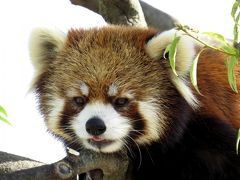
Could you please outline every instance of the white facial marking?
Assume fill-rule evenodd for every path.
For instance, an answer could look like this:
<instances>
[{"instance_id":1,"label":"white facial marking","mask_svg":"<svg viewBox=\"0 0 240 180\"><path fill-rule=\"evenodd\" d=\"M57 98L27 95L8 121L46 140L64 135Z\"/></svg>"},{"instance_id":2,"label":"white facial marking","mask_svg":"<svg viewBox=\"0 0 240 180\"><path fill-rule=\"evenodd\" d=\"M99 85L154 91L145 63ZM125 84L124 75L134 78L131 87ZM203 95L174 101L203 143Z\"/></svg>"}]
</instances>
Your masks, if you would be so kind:
<instances>
[{"instance_id":1,"label":"white facial marking","mask_svg":"<svg viewBox=\"0 0 240 180\"><path fill-rule=\"evenodd\" d=\"M47 105L51 108L50 111L50 112L47 118L47 125L48 129L52 131L54 133L58 135L62 136L66 138L69 138L69 136L63 133L59 128L59 125L58 127L60 117L59 116L62 112L64 108L64 99L58 98L56 98L50 101L49 101Z\"/></svg>"},{"instance_id":2,"label":"white facial marking","mask_svg":"<svg viewBox=\"0 0 240 180\"><path fill-rule=\"evenodd\" d=\"M101 119L105 123L106 129L106 131L100 136L103 138L107 140L113 140L114 142L108 145L101 148L100 151L105 152L113 152L119 150L123 145L122 138L126 137L128 134L129 130L131 126L128 119L122 116L109 104L104 104L100 102L96 102L91 104L86 105L86 106L72 122L72 127L79 138L83 141L83 145L87 148L92 149L99 151L100 150L96 147L88 143L88 139L92 137L86 130L86 122L93 117L97 117Z\"/></svg>"},{"instance_id":3,"label":"white facial marking","mask_svg":"<svg viewBox=\"0 0 240 180\"><path fill-rule=\"evenodd\" d=\"M89 94L89 88L86 84L82 82L80 85L80 89L83 94L83 95L88 96Z\"/></svg>"},{"instance_id":4,"label":"white facial marking","mask_svg":"<svg viewBox=\"0 0 240 180\"><path fill-rule=\"evenodd\" d=\"M108 95L111 96L116 96L118 92L116 84L113 83L113 84L109 86Z\"/></svg>"},{"instance_id":5,"label":"white facial marking","mask_svg":"<svg viewBox=\"0 0 240 180\"><path fill-rule=\"evenodd\" d=\"M160 111L157 104L150 100L149 101L143 102L139 102L139 111L146 121L146 127L145 131L146 131L144 136L140 136L137 140L138 143L143 144L141 143L146 143L151 141L158 140L160 135L164 134L165 122L165 116L162 114L157 113Z\"/></svg>"}]
</instances>

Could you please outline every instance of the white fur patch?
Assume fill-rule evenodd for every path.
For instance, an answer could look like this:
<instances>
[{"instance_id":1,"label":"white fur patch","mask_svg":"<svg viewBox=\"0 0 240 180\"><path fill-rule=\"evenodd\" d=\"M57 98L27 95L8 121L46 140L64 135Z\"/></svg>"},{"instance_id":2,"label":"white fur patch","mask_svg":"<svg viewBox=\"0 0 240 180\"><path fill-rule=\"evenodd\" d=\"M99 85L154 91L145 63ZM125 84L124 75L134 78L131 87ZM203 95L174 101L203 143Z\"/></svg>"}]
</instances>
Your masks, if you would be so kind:
<instances>
[{"instance_id":1,"label":"white fur patch","mask_svg":"<svg viewBox=\"0 0 240 180\"><path fill-rule=\"evenodd\" d=\"M108 91L108 96L112 97L110 96L116 96L118 92L118 89L116 84L114 83L110 85Z\"/></svg>"},{"instance_id":2,"label":"white fur patch","mask_svg":"<svg viewBox=\"0 0 240 180\"><path fill-rule=\"evenodd\" d=\"M174 29L167 31L161 33L155 37L150 40L149 41L146 45L145 47L146 51L149 55L152 58L157 59L163 56L164 51L168 45L172 42L175 36L180 36L180 40L177 47L176 60L176 68L177 72L180 76L185 74L190 71L189 70L192 64L192 62L196 54L195 50L195 46L197 43L190 37L181 32L178 31Z\"/></svg>"},{"instance_id":3,"label":"white fur patch","mask_svg":"<svg viewBox=\"0 0 240 180\"><path fill-rule=\"evenodd\" d=\"M66 138L69 138L69 136L63 133L63 130L59 128L59 123L60 119L59 115L60 116L64 108L65 101L64 100L64 99L59 98L55 98L55 99L48 102L48 106L51 108L46 120L47 125L48 129L57 135L59 135Z\"/></svg>"},{"instance_id":4,"label":"white fur patch","mask_svg":"<svg viewBox=\"0 0 240 180\"><path fill-rule=\"evenodd\" d=\"M78 90L75 88L69 88L67 91L66 95L71 98L74 97L80 96L79 95L79 90ZM89 96L89 88L86 84L82 82L82 84L81 82L79 88L82 94L86 96Z\"/></svg>"},{"instance_id":5,"label":"white fur patch","mask_svg":"<svg viewBox=\"0 0 240 180\"><path fill-rule=\"evenodd\" d=\"M86 105L86 106L72 122L72 127L79 138L82 140L85 147L98 151L99 151L97 148L88 143L87 139L91 138L91 135L87 132L85 127L88 120L93 117L98 117L103 120L106 126L106 131L100 136L108 140L115 140L115 142L101 149L102 152L113 152L119 150L123 145L123 141L122 143L121 139L127 136L129 131L131 127L127 118L123 117L109 104L104 104L100 102L96 102L91 104Z\"/></svg>"},{"instance_id":6,"label":"white fur patch","mask_svg":"<svg viewBox=\"0 0 240 180\"><path fill-rule=\"evenodd\" d=\"M179 78L181 77L178 77L174 74L171 71L171 78L172 82L175 86L179 92L193 109L197 109L199 106L199 102L195 96L193 95L192 90L189 86L188 88L187 82L184 81L186 80Z\"/></svg>"},{"instance_id":7,"label":"white fur patch","mask_svg":"<svg viewBox=\"0 0 240 180\"><path fill-rule=\"evenodd\" d=\"M188 103L189 105L195 109L198 107L198 102L196 98L194 96L190 87L189 88L186 81L185 83L185 78L189 73L193 61L196 55L195 47L200 45L195 40L181 32L178 31L174 29L168 31L166 31L151 39L146 45L146 51L152 58L157 59L163 56L164 51L168 45L172 42L175 36L180 36L180 40L177 47L176 60L176 70L179 77L178 77L171 72L170 72L171 80L177 89L180 93L185 99Z\"/></svg>"},{"instance_id":8,"label":"white fur patch","mask_svg":"<svg viewBox=\"0 0 240 180\"><path fill-rule=\"evenodd\" d=\"M163 113L158 113L162 111L159 109L159 105L157 104L153 101L149 100L150 101L143 102L139 102L139 111L146 121L146 127L145 131L146 131L144 136L140 136L138 140L137 138L137 142L140 144L151 142L160 138L159 136L163 135L166 123L165 122L165 117Z\"/></svg>"},{"instance_id":9,"label":"white fur patch","mask_svg":"<svg viewBox=\"0 0 240 180\"><path fill-rule=\"evenodd\" d=\"M87 83L82 82L80 85L80 89L83 95L88 96L89 94L89 87L85 84Z\"/></svg>"},{"instance_id":10,"label":"white fur patch","mask_svg":"<svg viewBox=\"0 0 240 180\"><path fill-rule=\"evenodd\" d=\"M46 70L46 66L47 66L49 62L46 62L49 60L48 56L51 55L56 54L63 46L66 40L66 35L60 31L47 29L41 28L37 28L32 31L29 42L30 57L33 65L35 69L35 73L31 88L34 88L37 78ZM49 48L48 45L49 44L53 45L53 47Z\"/></svg>"}]
</instances>

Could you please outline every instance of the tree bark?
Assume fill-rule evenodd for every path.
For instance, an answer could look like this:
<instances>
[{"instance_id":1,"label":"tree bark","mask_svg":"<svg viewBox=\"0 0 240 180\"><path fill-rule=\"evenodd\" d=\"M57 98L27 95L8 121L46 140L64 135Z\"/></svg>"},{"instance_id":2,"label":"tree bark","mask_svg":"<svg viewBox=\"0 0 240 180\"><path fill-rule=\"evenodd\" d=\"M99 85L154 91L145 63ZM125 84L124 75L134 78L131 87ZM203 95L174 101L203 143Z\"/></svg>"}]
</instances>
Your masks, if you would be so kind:
<instances>
[{"instance_id":1,"label":"tree bark","mask_svg":"<svg viewBox=\"0 0 240 180\"><path fill-rule=\"evenodd\" d=\"M103 180L126 180L130 178L127 173L129 163L127 153L125 150L117 153L108 154L102 153L97 153L90 150L82 150L79 155L75 155L68 153L67 157L55 163L51 164L45 164L31 160L30 159L6 153L1 153L1 160L5 155L5 161L0 163L0 174L1 180L17 180L15 179L24 180L40 180L61 179L65 179L69 180L76 179L77 175L92 171L92 170L101 169L103 176L99 176L95 179L103 178ZM24 161L24 165L22 165L22 161ZM16 162L12 164L12 162Z\"/></svg>"},{"instance_id":2,"label":"tree bark","mask_svg":"<svg viewBox=\"0 0 240 180\"><path fill-rule=\"evenodd\" d=\"M111 24L122 24L131 26L146 27L147 27L147 23L146 22L142 11L141 6L138 0L102 0L100 1L99 2L99 12L106 21L107 22Z\"/></svg>"},{"instance_id":3,"label":"tree bark","mask_svg":"<svg viewBox=\"0 0 240 180\"><path fill-rule=\"evenodd\" d=\"M161 11L142 1L139 1L141 7L139 7L139 3L137 1L131 0L70 0L72 4L77 5L79 5L101 15L105 20L107 22L111 24L133 25L143 24L144 26L146 21L148 27L153 27L162 31L168 30L174 28L178 22L176 19L169 15ZM136 11L138 11L139 15L136 15ZM144 21L142 15L143 14L145 18L145 20ZM111 13L111 11L115 12L116 13ZM126 20L130 20L130 24L128 21ZM138 21L143 21L143 23L142 23ZM134 19L135 21L136 18L136 24L135 23ZM125 7L128 6L128 8ZM110 13L105 13L108 12Z\"/></svg>"},{"instance_id":4,"label":"tree bark","mask_svg":"<svg viewBox=\"0 0 240 180\"><path fill-rule=\"evenodd\" d=\"M45 164L28 158L27 158L15 155L3 152L0 152L0 176L1 178L1 174L14 172L20 170L26 169L43 165Z\"/></svg>"}]
</instances>

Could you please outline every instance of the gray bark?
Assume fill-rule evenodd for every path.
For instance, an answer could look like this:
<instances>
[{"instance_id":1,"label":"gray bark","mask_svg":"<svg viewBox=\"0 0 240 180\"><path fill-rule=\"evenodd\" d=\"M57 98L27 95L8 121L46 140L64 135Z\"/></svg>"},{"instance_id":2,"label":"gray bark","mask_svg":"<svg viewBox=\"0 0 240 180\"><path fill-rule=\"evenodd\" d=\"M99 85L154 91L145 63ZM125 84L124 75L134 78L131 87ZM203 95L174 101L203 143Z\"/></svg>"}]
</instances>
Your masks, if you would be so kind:
<instances>
[{"instance_id":1,"label":"gray bark","mask_svg":"<svg viewBox=\"0 0 240 180\"><path fill-rule=\"evenodd\" d=\"M103 178L103 180L125 180L129 179L127 172L129 163L127 154L125 150L117 153L108 154L98 153L88 150L82 150L78 156L69 154L63 159L55 163L51 164L45 164L26 158L2 152L0 153L1 159L5 160L0 162L0 180L38 180L63 179L67 179L69 180L76 179L77 175L91 171L97 169L101 169L104 176L103 177L96 174L97 178L95 179Z\"/></svg>"},{"instance_id":2,"label":"gray bark","mask_svg":"<svg viewBox=\"0 0 240 180\"><path fill-rule=\"evenodd\" d=\"M142 11L141 6L138 0L103 0L99 1L99 12L106 21L107 22L111 24L122 24L132 26L147 27L147 23L146 22Z\"/></svg>"},{"instance_id":3,"label":"gray bark","mask_svg":"<svg viewBox=\"0 0 240 180\"><path fill-rule=\"evenodd\" d=\"M14 172L20 170L26 169L43 165L45 164L37 161L32 160L28 158L23 157L11 154L3 152L0 152L0 176L1 178L1 174Z\"/></svg>"},{"instance_id":4,"label":"gray bark","mask_svg":"<svg viewBox=\"0 0 240 180\"><path fill-rule=\"evenodd\" d=\"M134 23L130 23L126 20L129 19L136 19L135 10L139 11L140 17L141 17L142 12L143 12L145 19L144 21L146 21L148 27L153 27L160 30L161 31L167 30L173 28L178 22L176 19L160 10L157 9L146 3L142 1L139 1L142 8L141 8L137 5L133 5L136 4L140 4L135 1L129 0L70 0L72 4L77 5L79 5L101 15L108 23L113 24L131 25L135 25ZM139 18L136 22L137 25L143 18ZM114 9L114 13L105 13L107 12L112 11L112 9ZM131 5L127 8L125 6L127 5ZM130 8L132 7L139 7L137 8Z\"/></svg>"}]
</instances>

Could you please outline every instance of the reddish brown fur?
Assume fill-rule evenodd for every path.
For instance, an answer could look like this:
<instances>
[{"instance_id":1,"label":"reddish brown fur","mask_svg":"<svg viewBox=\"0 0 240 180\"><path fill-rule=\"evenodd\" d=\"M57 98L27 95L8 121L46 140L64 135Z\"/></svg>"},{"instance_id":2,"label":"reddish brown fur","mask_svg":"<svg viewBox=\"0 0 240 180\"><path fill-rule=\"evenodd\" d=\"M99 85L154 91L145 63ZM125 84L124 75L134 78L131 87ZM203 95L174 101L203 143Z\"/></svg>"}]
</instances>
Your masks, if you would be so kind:
<instances>
[{"instance_id":1,"label":"reddish brown fur","mask_svg":"<svg viewBox=\"0 0 240 180\"><path fill-rule=\"evenodd\" d=\"M79 96L86 95L89 103L96 101L108 103L123 117L128 117L126 121L131 122L124 133L125 137L119 136L116 141L123 141L129 151L129 157L132 165L129 172L134 175L133 179L153 179L159 175L168 179L233 179L239 178L239 160L235 152L235 129L219 121L221 120L232 124L236 127L240 127L239 107L240 103L239 94L235 94L230 88L227 79L227 70L224 62L227 56L212 50L206 50L200 57L198 67L198 84L203 97L195 93L202 105L196 114L185 99L190 94L182 92L186 87L181 88L182 79L176 79L180 83L175 87L169 62L163 58L154 60L144 49L145 43L149 38L156 34L156 30L118 27L106 27L101 29L81 30L71 30L68 35L67 42L64 46L56 46L55 41L40 43L42 62L44 67L38 75L35 83L40 108L51 132L63 140L65 146L78 150L88 148L84 142L92 139L81 134L90 119L96 114L101 114L101 107L98 113L97 105L87 118L87 103L79 107L74 99ZM131 96L128 101L127 105L120 109L112 103L114 96L120 97L127 93ZM117 88L117 92L109 95L108 91L113 82ZM90 88L88 93L81 92L82 81ZM83 111L82 118L78 115L86 104L85 115ZM239 67L236 71L238 81L240 78ZM119 145L119 149L110 147L108 152L115 150L121 150ZM115 118L111 116L108 123L112 124ZM114 111L103 112L106 116ZM122 117L117 125L121 127ZM121 132L125 125L115 133ZM107 135L106 140L113 138ZM237 86L240 90L240 82ZM48 44L53 45L50 49ZM105 144L101 143L100 148Z\"/></svg>"},{"instance_id":2,"label":"reddish brown fur","mask_svg":"<svg viewBox=\"0 0 240 180\"><path fill-rule=\"evenodd\" d=\"M158 62L152 61L146 54L144 50L145 41L156 33L155 30L131 28L111 28L107 27L102 29L80 30L71 30L68 35L66 46L59 54L57 58L58 60L53 63L51 72L56 72L57 77L53 75L50 77L55 84L55 87L61 87L62 96L65 97L67 93L65 90L69 90L69 87L73 88L81 95L79 91L80 79L88 85L91 89L89 96L89 101L93 101L101 99L101 101L108 101L107 96L108 98L107 92L109 87L112 83L116 83L119 88L119 95L124 92L129 90L138 91L136 98L140 99L145 97L145 90L149 88L148 93L151 93L151 88L152 84L150 82L154 81L156 82L159 80L149 80L151 79L155 79L167 72L159 71L160 66ZM136 59L146 59L140 61L136 61ZM143 68L142 72L138 71ZM80 70L84 68L84 72ZM156 76L156 72L160 74Z\"/></svg>"},{"instance_id":3,"label":"reddish brown fur","mask_svg":"<svg viewBox=\"0 0 240 180\"><path fill-rule=\"evenodd\" d=\"M233 92L228 82L227 69L225 63L227 56L222 53L212 50L208 49L203 52L199 59L197 75L198 81L198 85L201 92L204 96L201 96L196 93L198 97L202 104L200 110L202 114L210 115L231 123L236 127L240 128L240 94ZM239 66L235 68L235 72L237 80L237 87L240 92L240 70Z\"/></svg>"},{"instance_id":4,"label":"reddish brown fur","mask_svg":"<svg viewBox=\"0 0 240 180\"><path fill-rule=\"evenodd\" d=\"M108 26L100 29L98 28L94 28L89 30L79 29L71 29L68 33L68 39L67 43L70 47L71 46L79 42L79 41L83 41L89 45L97 44L102 47L107 46L105 45L109 46L110 44L114 46L115 42L112 40L116 39L120 40L121 38L121 42L126 42L130 44L138 49L140 49L144 50L144 47L147 40L157 34L157 30L153 29L148 29L132 28L120 27L112 26ZM96 37L97 34L97 39L92 37Z\"/></svg>"},{"instance_id":5,"label":"reddish brown fur","mask_svg":"<svg viewBox=\"0 0 240 180\"><path fill-rule=\"evenodd\" d=\"M223 120L232 123L236 127L240 127L240 95L233 92L230 87L227 78L227 71L225 63L226 57L224 54L211 50L205 50L200 57L198 67L198 81L199 87L201 91L204 96L200 96L196 93L201 103L201 107L200 110L202 114L213 116ZM68 45L72 46L74 44L80 40L82 41L80 47L83 52L85 48L88 50L94 46L100 46L104 48L104 46L116 46L112 40L113 39L120 39L124 42L128 42L132 46L131 48L127 47L122 47L124 50L129 49L128 53L132 53L132 47L135 47L144 51L144 46L147 39L156 34L156 30L145 30L145 31L133 28L131 29L121 28L117 29L118 33L113 26L109 28L86 30L70 30L68 37ZM239 68L236 68L236 74L237 79L240 79ZM98 39L92 39L96 34L98 35ZM240 90L240 82L238 82L238 87ZM100 92L101 90L96 90L93 92ZM102 87L103 90L108 87ZM112 75L115 73L108 73ZM106 97L104 94L102 97ZM108 44L111 42L113 44ZM139 86L139 84L135 87Z\"/></svg>"},{"instance_id":6,"label":"reddish brown fur","mask_svg":"<svg viewBox=\"0 0 240 180\"><path fill-rule=\"evenodd\" d=\"M44 91L64 99L67 95L69 89L74 89L80 97L82 95L79 89L80 79L88 85L91 89L89 96L89 101L99 100L108 102L107 95L107 91L110 85L117 79L117 84L119 88L118 97L124 92L131 90L136 95L135 98L139 100L144 100L148 97L156 97L156 99L161 99L161 102L169 105L174 104L172 97L177 93L169 87L173 86L170 81L169 74L166 70L167 66L167 62L162 60L158 61L152 60L146 53L144 48L146 41L158 32L152 29L147 29L116 27L104 27L106 28L85 30L81 29L77 30L72 30L68 33L67 42L64 48L57 55L56 60L52 60L48 65L38 82L38 87L42 93ZM225 64L226 56L213 50L206 50L201 54L198 66L198 83L200 90L204 96L203 97L195 93L201 103L200 113L218 118L231 123L236 127L240 127L240 118L239 114L240 106L240 95L233 92L228 84L227 75L227 70ZM46 104L49 100L49 96L43 96L41 97L42 109L46 115L49 109ZM240 79L239 68L236 68L237 79ZM162 113L171 115L172 110L167 111ZM240 84L238 81L238 89L240 89ZM164 94L165 99L160 98ZM141 59L141 61L136 61L136 59ZM154 86L152 82L155 82Z\"/></svg>"}]
</instances>

